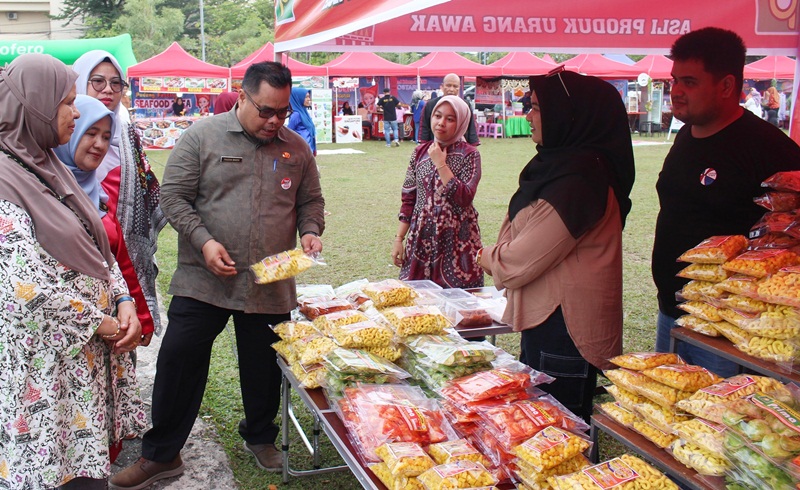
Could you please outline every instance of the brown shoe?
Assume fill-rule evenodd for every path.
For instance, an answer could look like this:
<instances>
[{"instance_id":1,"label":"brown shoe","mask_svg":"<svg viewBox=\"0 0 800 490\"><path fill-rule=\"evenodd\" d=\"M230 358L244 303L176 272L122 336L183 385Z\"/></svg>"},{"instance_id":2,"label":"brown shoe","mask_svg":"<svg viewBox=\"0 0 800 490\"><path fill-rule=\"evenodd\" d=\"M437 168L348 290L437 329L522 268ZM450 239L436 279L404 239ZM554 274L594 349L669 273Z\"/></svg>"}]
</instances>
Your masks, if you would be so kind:
<instances>
[{"instance_id":1,"label":"brown shoe","mask_svg":"<svg viewBox=\"0 0 800 490\"><path fill-rule=\"evenodd\" d=\"M246 442L244 444L244 449L254 455L258 467L271 472L278 472L282 471L282 453L272 444L250 444Z\"/></svg>"},{"instance_id":2,"label":"brown shoe","mask_svg":"<svg viewBox=\"0 0 800 490\"><path fill-rule=\"evenodd\" d=\"M172 462L166 463L161 463L148 460L142 457L132 465L112 477L109 481L109 488L120 490L140 490L149 486L159 480L174 477L180 475L184 472L184 466L179 454Z\"/></svg>"}]
</instances>

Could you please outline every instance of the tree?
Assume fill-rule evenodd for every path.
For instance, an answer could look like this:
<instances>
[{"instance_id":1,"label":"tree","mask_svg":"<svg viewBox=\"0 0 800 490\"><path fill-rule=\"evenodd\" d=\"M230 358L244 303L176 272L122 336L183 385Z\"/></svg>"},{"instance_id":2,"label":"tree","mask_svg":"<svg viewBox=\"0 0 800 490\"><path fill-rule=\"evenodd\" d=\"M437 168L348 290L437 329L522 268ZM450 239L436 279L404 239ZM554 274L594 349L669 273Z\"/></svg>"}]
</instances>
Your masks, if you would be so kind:
<instances>
[{"instance_id":1,"label":"tree","mask_svg":"<svg viewBox=\"0 0 800 490\"><path fill-rule=\"evenodd\" d=\"M74 22L81 23L87 28L85 34L88 37L93 37L104 31L110 30L114 23L122 13L125 4L125 0L64 0L61 14L53 17L58 20L65 20L67 25Z\"/></svg>"},{"instance_id":2,"label":"tree","mask_svg":"<svg viewBox=\"0 0 800 490\"><path fill-rule=\"evenodd\" d=\"M133 49L137 59L142 60L149 58L161 52L174 41L178 40L184 31L184 15L179 9L164 7L164 0L127 0L122 14L113 25L108 34L115 35L128 32L133 40Z\"/></svg>"}]
</instances>

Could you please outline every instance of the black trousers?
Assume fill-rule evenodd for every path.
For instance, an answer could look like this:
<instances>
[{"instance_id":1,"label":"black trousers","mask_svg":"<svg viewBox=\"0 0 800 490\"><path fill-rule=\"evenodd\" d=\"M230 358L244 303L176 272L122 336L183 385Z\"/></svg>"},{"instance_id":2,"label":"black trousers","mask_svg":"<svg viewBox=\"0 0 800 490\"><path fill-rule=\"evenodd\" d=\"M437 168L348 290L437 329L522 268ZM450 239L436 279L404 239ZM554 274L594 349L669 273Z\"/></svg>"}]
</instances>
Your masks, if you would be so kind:
<instances>
[{"instance_id":1,"label":"black trousers","mask_svg":"<svg viewBox=\"0 0 800 490\"><path fill-rule=\"evenodd\" d=\"M550 394L566 407L588 423L593 409L592 403L597 379L597 369L582 357L568 333L562 311L559 307L541 324L533 328L521 331L521 351L520 360L527 365L556 378L554 382L537 387Z\"/></svg>"},{"instance_id":2,"label":"black trousers","mask_svg":"<svg viewBox=\"0 0 800 490\"><path fill-rule=\"evenodd\" d=\"M143 437L142 456L152 461L170 462L178 455L186 442L199 411L207 381L212 348L215 339L222 332L231 316L233 316L238 354L240 381L245 418L239 425L239 431L244 440L251 444L275 443L279 430L274 421L280 406L281 371L276 362L276 353L270 345L280 339L268 326L290 319L290 314L250 314L218 307L191 298L174 296L168 311L168 324L158 356L157 369L153 390L152 413L153 426Z\"/></svg>"}]
</instances>

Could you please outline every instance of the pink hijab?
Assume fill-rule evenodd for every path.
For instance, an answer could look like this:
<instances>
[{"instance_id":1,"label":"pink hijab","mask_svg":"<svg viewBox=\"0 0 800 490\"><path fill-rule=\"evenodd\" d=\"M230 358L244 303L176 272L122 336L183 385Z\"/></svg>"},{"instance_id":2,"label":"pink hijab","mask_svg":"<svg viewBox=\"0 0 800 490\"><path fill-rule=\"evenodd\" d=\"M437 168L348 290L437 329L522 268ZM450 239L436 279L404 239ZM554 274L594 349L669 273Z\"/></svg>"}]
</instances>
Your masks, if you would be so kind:
<instances>
[{"instance_id":1,"label":"pink hijab","mask_svg":"<svg viewBox=\"0 0 800 490\"><path fill-rule=\"evenodd\" d=\"M464 139L464 135L467 131L470 120L470 110L468 105L460 97L453 95L447 95L439 98L434 108L434 111L445 102L453 107L456 116L457 124L456 131L452 139L444 141L439 140L434 131L434 140L439 143L442 147L446 147Z\"/></svg>"},{"instance_id":2,"label":"pink hijab","mask_svg":"<svg viewBox=\"0 0 800 490\"><path fill-rule=\"evenodd\" d=\"M109 265L114 263L107 236L95 206L81 188L69 170L57 158L51 148L59 146L57 112L60 104L75 86L77 74L52 56L40 54L25 54L17 58L5 69L0 68L0 147L5 152L0 152L0 198L22 207L32 218L38 243L53 257L65 266L82 273L103 280L110 280ZM64 199L60 203L42 182ZM14 158L21 160L29 170L22 167ZM15 156L10 158L5 151Z\"/></svg>"}]
</instances>

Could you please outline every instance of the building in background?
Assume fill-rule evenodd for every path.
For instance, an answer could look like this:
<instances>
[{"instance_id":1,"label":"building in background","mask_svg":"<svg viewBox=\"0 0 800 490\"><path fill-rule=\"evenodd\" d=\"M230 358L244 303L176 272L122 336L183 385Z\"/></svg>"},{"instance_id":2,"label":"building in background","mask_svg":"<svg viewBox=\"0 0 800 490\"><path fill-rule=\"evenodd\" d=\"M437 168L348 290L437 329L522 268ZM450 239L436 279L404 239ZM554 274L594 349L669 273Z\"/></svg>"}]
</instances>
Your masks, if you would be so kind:
<instances>
[{"instance_id":1,"label":"building in background","mask_svg":"<svg viewBox=\"0 0 800 490\"><path fill-rule=\"evenodd\" d=\"M0 40L35 40L76 39L81 37L83 30L79 24L64 25L62 21L51 19L50 16L58 15L61 11L63 4L62 0L45 1L39 0L16 0L12 1L0 0Z\"/></svg>"}]
</instances>

